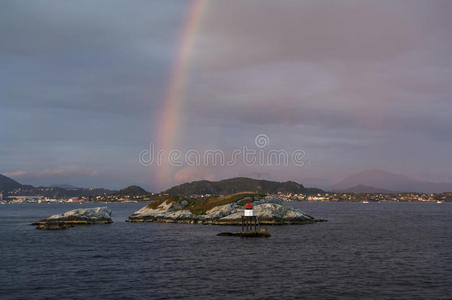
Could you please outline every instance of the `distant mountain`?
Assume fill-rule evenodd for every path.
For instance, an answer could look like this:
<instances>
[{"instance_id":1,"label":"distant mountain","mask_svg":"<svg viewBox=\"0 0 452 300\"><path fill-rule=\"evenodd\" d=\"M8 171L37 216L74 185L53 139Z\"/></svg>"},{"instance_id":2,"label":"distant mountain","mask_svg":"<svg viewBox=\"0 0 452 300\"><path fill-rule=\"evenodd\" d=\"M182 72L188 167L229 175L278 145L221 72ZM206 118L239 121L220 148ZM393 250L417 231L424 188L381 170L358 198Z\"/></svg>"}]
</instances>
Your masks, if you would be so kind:
<instances>
[{"instance_id":1,"label":"distant mountain","mask_svg":"<svg viewBox=\"0 0 452 300\"><path fill-rule=\"evenodd\" d=\"M41 187L43 186L36 187L29 185L23 185L5 176L0 174L0 192L6 192L9 196L26 195L32 196L34 195L38 195L50 198L56 198L87 197L91 197L115 194L121 196L140 196L149 194L147 191L138 186L130 186L119 191L110 190L102 188L83 188L77 187L67 184L60 184L47 187Z\"/></svg>"},{"instance_id":2,"label":"distant mountain","mask_svg":"<svg viewBox=\"0 0 452 300\"><path fill-rule=\"evenodd\" d=\"M118 192L115 194L119 195L138 196L146 195L150 193L138 186L134 185L133 185L126 188L122 189Z\"/></svg>"},{"instance_id":3,"label":"distant mountain","mask_svg":"<svg viewBox=\"0 0 452 300\"><path fill-rule=\"evenodd\" d=\"M304 183L302 184L306 186L315 187L324 190L328 190L328 188L334 184L335 184L334 180L328 179L329 178L313 177L304 177L299 180Z\"/></svg>"},{"instance_id":4,"label":"distant mountain","mask_svg":"<svg viewBox=\"0 0 452 300\"><path fill-rule=\"evenodd\" d=\"M82 188L78 187L68 184L56 184L54 185L49 186L52 187L59 188L68 189L80 189Z\"/></svg>"},{"instance_id":5,"label":"distant mountain","mask_svg":"<svg viewBox=\"0 0 452 300\"><path fill-rule=\"evenodd\" d=\"M55 198L60 199L60 198L83 197L81 196L90 197L111 194L115 192L107 189L99 188L72 188L68 189L57 187L35 187L28 185L23 185L13 193L12 192L8 193L12 196L15 195L38 195L50 198Z\"/></svg>"},{"instance_id":6,"label":"distant mountain","mask_svg":"<svg viewBox=\"0 0 452 300\"><path fill-rule=\"evenodd\" d=\"M331 190L339 191L351 188L360 185L372 187L379 187L377 188L396 192L418 192L431 193L452 192L452 183L436 183L423 181L414 179L407 176L388 172L376 169L369 170L366 170L355 174L348 177L331 187Z\"/></svg>"},{"instance_id":7,"label":"distant mountain","mask_svg":"<svg viewBox=\"0 0 452 300\"><path fill-rule=\"evenodd\" d=\"M319 189L311 188L306 188L302 185L292 181L282 182L278 182L241 177L228 179L214 182L205 180L186 183L168 189L165 193L173 195L207 194L224 195L242 192L273 193L281 192L288 193L310 193L308 194L323 192Z\"/></svg>"},{"instance_id":8,"label":"distant mountain","mask_svg":"<svg viewBox=\"0 0 452 300\"><path fill-rule=\"evenodd\" d=\"M6 176L0 174L0 192L8 192L16 189L22 187L22 185L16 181Z\"/></svg>"},{"instance_id":9,"label":"distant mountain","mask_svg":"<svg viewBox=\"0 0 452 300\"><path fill-rule=\"evenodd\" d=\"M374 187L360 184L355 186L341 190L335 190L335 192L350 193L374 193L389 194L394 192L388 190Z\"/></svg>"}]
</instances>

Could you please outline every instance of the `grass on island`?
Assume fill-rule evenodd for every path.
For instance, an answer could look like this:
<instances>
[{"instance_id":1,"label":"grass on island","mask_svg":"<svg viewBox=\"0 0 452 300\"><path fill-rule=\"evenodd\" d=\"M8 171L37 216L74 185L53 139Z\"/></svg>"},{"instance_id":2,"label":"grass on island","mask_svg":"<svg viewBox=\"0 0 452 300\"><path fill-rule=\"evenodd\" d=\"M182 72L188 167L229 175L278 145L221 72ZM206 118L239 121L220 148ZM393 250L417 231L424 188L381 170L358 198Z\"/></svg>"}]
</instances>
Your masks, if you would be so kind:
<instances>
[{"instance_id":1,"label":"grass on island","mask_svg":"<svg viewBox=\"0 0 452 300\"><path fill-rule=\"evenodd\" d=\"M164 202L170 203L177 202L183 202L181 201L186 200L188 201L190 199L187 199L182 196L158 196L152 200L146 207L152 209L157 209L159 205L163 203Z\"/></svg>"},{"instance_id":2,"label":"grass on island","mask_svg":"<svg viewBox=\"0 0 452 300\"><path fill-rule=\"evenodd\" d=\"M194 215L201 215L206 214L206 212L215 207L224 205L239 201L238 204L241 205L245 205L248 200L251 202L265 196L264 194L258 194L250 192L243 192L229 195L221 196L213 196L206 198L194 199L181 196L162 196L157 198L147 205L147 207L153 209L157 209L159 205L165 202L170 203L177 202L181 202L185 200L189 203L184 209L191 211Z\"/></svg>"}]
</instances>

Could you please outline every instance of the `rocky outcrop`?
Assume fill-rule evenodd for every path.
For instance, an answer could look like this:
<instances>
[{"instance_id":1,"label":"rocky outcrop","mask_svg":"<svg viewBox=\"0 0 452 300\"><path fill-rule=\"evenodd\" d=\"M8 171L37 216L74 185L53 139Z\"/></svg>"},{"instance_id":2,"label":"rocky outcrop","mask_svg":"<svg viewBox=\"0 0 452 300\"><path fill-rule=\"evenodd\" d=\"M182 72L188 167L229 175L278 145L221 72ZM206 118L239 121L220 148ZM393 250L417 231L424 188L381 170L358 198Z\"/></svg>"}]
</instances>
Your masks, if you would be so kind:
<instances>
[{"instance_id":1,"label":"rocky outcrop","mask_svg":"<svg viewBox=\"0 0 452 300\"><path fill-rule=\"evenodd\" d=\"M312 217L301 212L300 210L280 204L274 203L262 203L254 206L254 214L258 217L260 224L271 224L275 225L282 224L300 224L313 223L317 221ZM228 225L233 223L239 225L241 224L241 217L243 214L242 210L236 210L235 212L221 218L213 221L213 224Z\"/></svg>"},{"instance_id":2,"label":"rocky outcrop","mask_svg":"<svg viewBox=\"0 0 452 300\"><path fill-rule=\"evenodd\" d=\"M62 214L53 215L45 219L32 223L38 229L54 230L63 229L79 225L104 224L112 223L111 215L112 213L110 209L106 207L97 207L95 208L76 209L66 212Z\"/></svg>"},{"instance_id":3,"label":"rocky outcrop","mask_svg":"<svg viewBox=\"0 0 452 300\"><path fill-rule=\"evenodd\" d=\"M284 205L282 200L268 196L267 197L255 198L248 197L223 205L217 206L208 210L203 214L196 214L190 211L190 203L187 201L169 202L165 201L153 209L151 204L137 211L128 218L127 222L153 222L176 223L201 224L226 225L241 225L243 213L243 203L251 200L254 207L254 213L258 218L260 224L282 225L285 224L306 224L318 222L324 220L318 220L306 214L295 208Z\"/></svg>"}]
</instances>

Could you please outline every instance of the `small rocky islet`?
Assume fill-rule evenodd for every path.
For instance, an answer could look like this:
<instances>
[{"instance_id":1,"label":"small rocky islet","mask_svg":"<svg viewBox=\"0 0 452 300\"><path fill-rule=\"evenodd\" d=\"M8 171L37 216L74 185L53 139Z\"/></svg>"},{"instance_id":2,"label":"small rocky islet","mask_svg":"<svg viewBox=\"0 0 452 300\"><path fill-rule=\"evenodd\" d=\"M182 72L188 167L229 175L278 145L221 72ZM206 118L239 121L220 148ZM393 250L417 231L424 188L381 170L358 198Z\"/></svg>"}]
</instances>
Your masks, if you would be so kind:
<instances>
[{"instance_id":1,"label":"small rocky islet","mask_svg":"<svg viewBox=\"0 0 452 300\"><path fill-rule=\"evenodd\" d=\"M111 214L112 216L112 211L107 207L98 207L94 208L90 208L76 209L66 212L62 214L53 215L45 219L40 220L33 223L30 225L35 225L37 229L48 230L57 230L66 229L71 227L83 225L104 224L108 224L112 223Z\"/></svg>"},{"instance_id":2,"label":"small rocky islet","mask_svg":"<svg viewBox=\"0 0 452 300\"><path fill-rule=\"evenodd\" d=\"M254 215L258 217L260 225L277 225L310 224L324 221L310 216L295 208L286 206L282 200L276 197L252 193L240 193L226 196L214 196L197 199L193 199L180 196L170 196L162 197L153 201L148 205L133 213L126 221L129 222L150 222L173 223L198 224L223 225L242 225L243 208L246 203L251 203L254 208Z\"/></svg>"}]
</instances>

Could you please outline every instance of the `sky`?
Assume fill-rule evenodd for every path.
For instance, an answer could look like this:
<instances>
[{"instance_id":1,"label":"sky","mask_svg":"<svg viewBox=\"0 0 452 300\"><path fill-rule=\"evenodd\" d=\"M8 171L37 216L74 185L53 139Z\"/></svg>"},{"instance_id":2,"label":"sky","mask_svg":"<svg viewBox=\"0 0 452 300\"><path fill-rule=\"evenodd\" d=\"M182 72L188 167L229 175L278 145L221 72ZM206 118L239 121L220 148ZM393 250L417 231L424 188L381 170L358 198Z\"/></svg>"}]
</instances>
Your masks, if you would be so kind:
<instances>
[{"instance_id":1,"label":"sky","mask_svg":"<svg viewBox=\"0 0 452 300\"><path fill-rule=\"evenodd\" d=\"M236 176L244 176L274 180L293 180L307 185L326 186L360 170L376 168L435 182L452 182L452 26L452 2L447 0L342 0L289 0L99 1L45 1L5 0L0 2L0 172L25 184L42 185L67 184L86 187L102 187L118 189L135 183L151 191L158 191L178 183L201 179L216 180ZM213 164L191 165L184 160L176 165L145 163L139 157L152 148L169 152L173 148L185 155L190 149L204 154L208 150L222 151L227 156L244 147L260 151L283 150L290 154L302 150L303 164L246 164L241 161L232 165ZM265 147L259 149L255 137L265 136ZM159 144L161 134L171 136L169 143ZM171 106L168 94L172 89L177 91ZM174 81L183 83L174 88Z\"/></svg>"}]
</instances>

